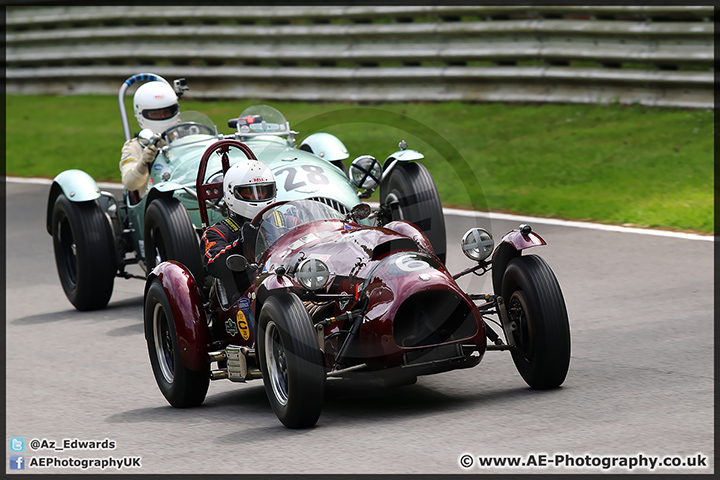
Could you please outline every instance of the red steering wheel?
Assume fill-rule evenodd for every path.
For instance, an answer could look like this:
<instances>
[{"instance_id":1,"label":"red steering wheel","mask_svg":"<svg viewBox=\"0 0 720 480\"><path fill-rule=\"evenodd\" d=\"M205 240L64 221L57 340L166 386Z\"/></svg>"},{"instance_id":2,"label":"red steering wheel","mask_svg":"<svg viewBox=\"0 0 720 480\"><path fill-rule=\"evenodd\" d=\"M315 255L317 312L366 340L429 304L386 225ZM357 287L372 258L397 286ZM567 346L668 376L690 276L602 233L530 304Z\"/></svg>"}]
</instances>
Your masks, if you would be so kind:
<instances>
[{"instance_id":1,"label":"red steering wheel","mask_svg":"<svg viewBox=\"0 0 720 480\"><path fill-rule=\"evenodd\" d=\"M206 200L216 199L222 197L223 193L223 182L203 183L205 176L207 164L212 154L219 152L221 156L223 176L225 175L230 166L228 154L231 147L241 150L248 159L257 160L257 158L250 148L242 142L227 139L229 140L221 140L214 143L206 149L201 158L198 170L198 175L196 181L196 189L203 232L208 226L208 218Z\"/></svg>"}]
</instances>

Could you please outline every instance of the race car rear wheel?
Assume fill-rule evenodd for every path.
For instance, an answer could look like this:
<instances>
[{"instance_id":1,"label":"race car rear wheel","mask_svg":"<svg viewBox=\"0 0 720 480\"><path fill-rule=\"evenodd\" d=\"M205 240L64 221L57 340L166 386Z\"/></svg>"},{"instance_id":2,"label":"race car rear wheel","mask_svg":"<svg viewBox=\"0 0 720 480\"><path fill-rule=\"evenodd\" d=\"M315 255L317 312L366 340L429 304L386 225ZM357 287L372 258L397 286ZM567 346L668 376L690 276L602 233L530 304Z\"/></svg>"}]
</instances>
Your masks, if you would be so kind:
<instances>
[{"instance_id":1,"label":"race car rear wheel","mask_svg":"<svg viewBox=\"0 0 720 480\"><path fill-rule=\"evenodd\" d=\"M386 221L399 220L405 220L413 223L423 231L430 241L437 256L444 263L446 259L446 233L442 205L433 178L424 165L414 162L403 162L397 161L390 174L388 179L380 185L380 202L390 211L390 218Z\"/></svg>"},{"instance_id":2,"label":"race car rear wheel","mask_svg":"<svg viewBox=\"0 0 720 480\"><path fill-rule=\"evenodd\" d=\"M570 334L568 317L565 302L558 281L549 266L541 257L534 255L516 257L509 262L504 274L502 284L502 294L511 322L515 322L517 328L513 332L516 347L511 350L513 360L520 374L529 386L536 389L546 389L560 386L566 378L570 360Z\"/></svg>"},{"instance_id":3,"label":"race car rear wheel","mask_svg":"<svg viewBox=\"0 0 720 480\"><path fill-rule=\"evenodd\" d=\"M112 228L101 208L95 201L73 202L61 193L55 201L52 218L52 237L57 269L60 281L67 298L77 310L86 311L104 308L109 301L112 294L117 266Z\"/></svg>"},{"instance_id":4,"label":"race car rear wheel","mask_svg":"<svg viewBox=\"0 0 720 480\"><path fill-rule=\"evenodd\" d=\"M315 425L321 413L324 395L325 377L322 356L311 321L302 303L297 296L291 293L281 293L268 297L261 310L258 322L257 347L266 392L272 407L280 421L288 428L305 428Z\"/></svg>"},{"instance_id":5,"label":"race car rear wheel","mask_svg":"<svg viewBox=\"0 0 720 480\"><path fill-rule=\"evenodd\" d=\"M163 395L172 406L178 408L193 407L201 404L204 400L209 386L210 376L209 366L201 371L194 371L187 368L183 363L178 343L173 314L165 291L160 281L155 279L148 290L145 300L144 315L144 330L151 364L156 381Z\"/></svg>"},{"instance_id":6,"label":"race car rear wheel","mask_svg":"<svg viewBox=\"0 0 720 480\"><path fill-rule=\"evenodd\" d=\"M198 284L203 284L204 270L199 245L199 240L187 211L176 198L158 198L150 203L145 214L144 227L144 239L145 259L148 272L164 260L175 260L184 265L190 270Z\"/></svg>"}]
</instances>

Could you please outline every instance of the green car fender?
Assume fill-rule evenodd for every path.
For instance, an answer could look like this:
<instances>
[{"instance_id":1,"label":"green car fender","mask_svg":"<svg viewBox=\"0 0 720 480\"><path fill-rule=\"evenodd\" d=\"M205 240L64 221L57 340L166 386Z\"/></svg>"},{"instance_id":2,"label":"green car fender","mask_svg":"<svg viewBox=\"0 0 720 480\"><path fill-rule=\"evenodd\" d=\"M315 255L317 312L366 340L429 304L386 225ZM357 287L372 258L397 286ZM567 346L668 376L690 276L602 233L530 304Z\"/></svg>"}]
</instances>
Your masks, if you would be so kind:
<instances>
[{"instance_id":1,"label":"green car fender","mask_svg":"<svg viewBox=\"0 0 720 480\"><path fill-rule=\"evenodd\" d=\"M383 178L387 178L395 163L399 161L406 161L404 162L420 160L424 158L424 155L418 151L406 149L397 151L387 157L383 165Z\"/></svg>"},{"instance_id":2,"label":"green car fender","mask_svg":"<svg viewBox=\"0 0 720 480\"><path fill-rule=\"evenodd\" d=\"M56 176L53 180L48 198L46 221L46 226L48 233L52 234L52 227L51 225L54 206L58 196L61 194L65 195L70 201L77 202L83 202L96 200L101 196L99 187L93 178L85 172L77 169L71 169L62 172Z\"/></svg>"}]
</instances>

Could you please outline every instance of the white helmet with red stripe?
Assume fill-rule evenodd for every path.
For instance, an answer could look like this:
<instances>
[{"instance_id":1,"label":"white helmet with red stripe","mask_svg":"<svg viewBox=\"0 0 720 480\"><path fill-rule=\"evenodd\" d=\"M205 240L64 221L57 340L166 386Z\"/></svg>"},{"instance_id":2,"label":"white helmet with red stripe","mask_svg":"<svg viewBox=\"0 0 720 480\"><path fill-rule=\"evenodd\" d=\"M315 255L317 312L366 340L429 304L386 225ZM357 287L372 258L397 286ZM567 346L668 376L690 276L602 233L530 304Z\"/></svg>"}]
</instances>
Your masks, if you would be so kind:
<instances>
[{"instance_id":1,"label":"white helmet with red stripe","mask_svg":"<svg viewBox=\"0 0 720 480\"><path fill-rule=\"evenodd\" d=\"M235 214L248 219L253 219L260 211L274 202L276 195L276 185L275 178L270 169L264 164L256 160L247 159L233 165L227 170L223 180L223 198L229 209Z\"/></svg>"},{"instance_id":2,"label":"white helmet with red stripe","mask_svg":"<svg viewBox=\"0 0 720 480\"><path fill-rule=\"evenodd\" d=\"M155 133L161 134L173 124L177 122L179 114L179 109L178 98L171 86L161 81L151 81L140 86L134 94L133 101L135 116L141 129L149 128Z\"/></svg>"}]
</instances>

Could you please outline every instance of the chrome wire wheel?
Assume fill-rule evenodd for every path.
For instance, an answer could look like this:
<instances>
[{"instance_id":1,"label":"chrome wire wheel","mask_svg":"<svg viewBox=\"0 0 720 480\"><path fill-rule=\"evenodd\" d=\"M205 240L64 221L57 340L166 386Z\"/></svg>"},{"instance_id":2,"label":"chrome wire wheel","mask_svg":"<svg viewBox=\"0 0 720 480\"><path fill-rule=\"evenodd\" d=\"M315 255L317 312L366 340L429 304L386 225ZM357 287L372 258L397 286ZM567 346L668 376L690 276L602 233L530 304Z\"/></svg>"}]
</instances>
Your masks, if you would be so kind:
<instances>
[{"instance_id":1,"label":"chrome wire wheel","mask_svg":"<svg viewBox=\"0 0 720 480\"><path fill-rule=\"evenodd\" d=\"M288 383L287 360L285 351L278 327L273 321L269 321L266 327L264 340L265 344L265 358L268 369L268 374L274 395L280 405L286 406L289 398L288 389Z\"/></svg>"},{"instance_id":2,"label":"chrome wire wheel","mask_svg":"<svg viewBox=\"0 0 720 480\"><path fill-rule=\"evenodd\" d=\"M157 303L153 311L153 334L156 353L161 372L163 376L168 383L172 384L174 379L174 354L173 343L167 317L165 311L160 303Z\"/></svg>"}]
</instances>

